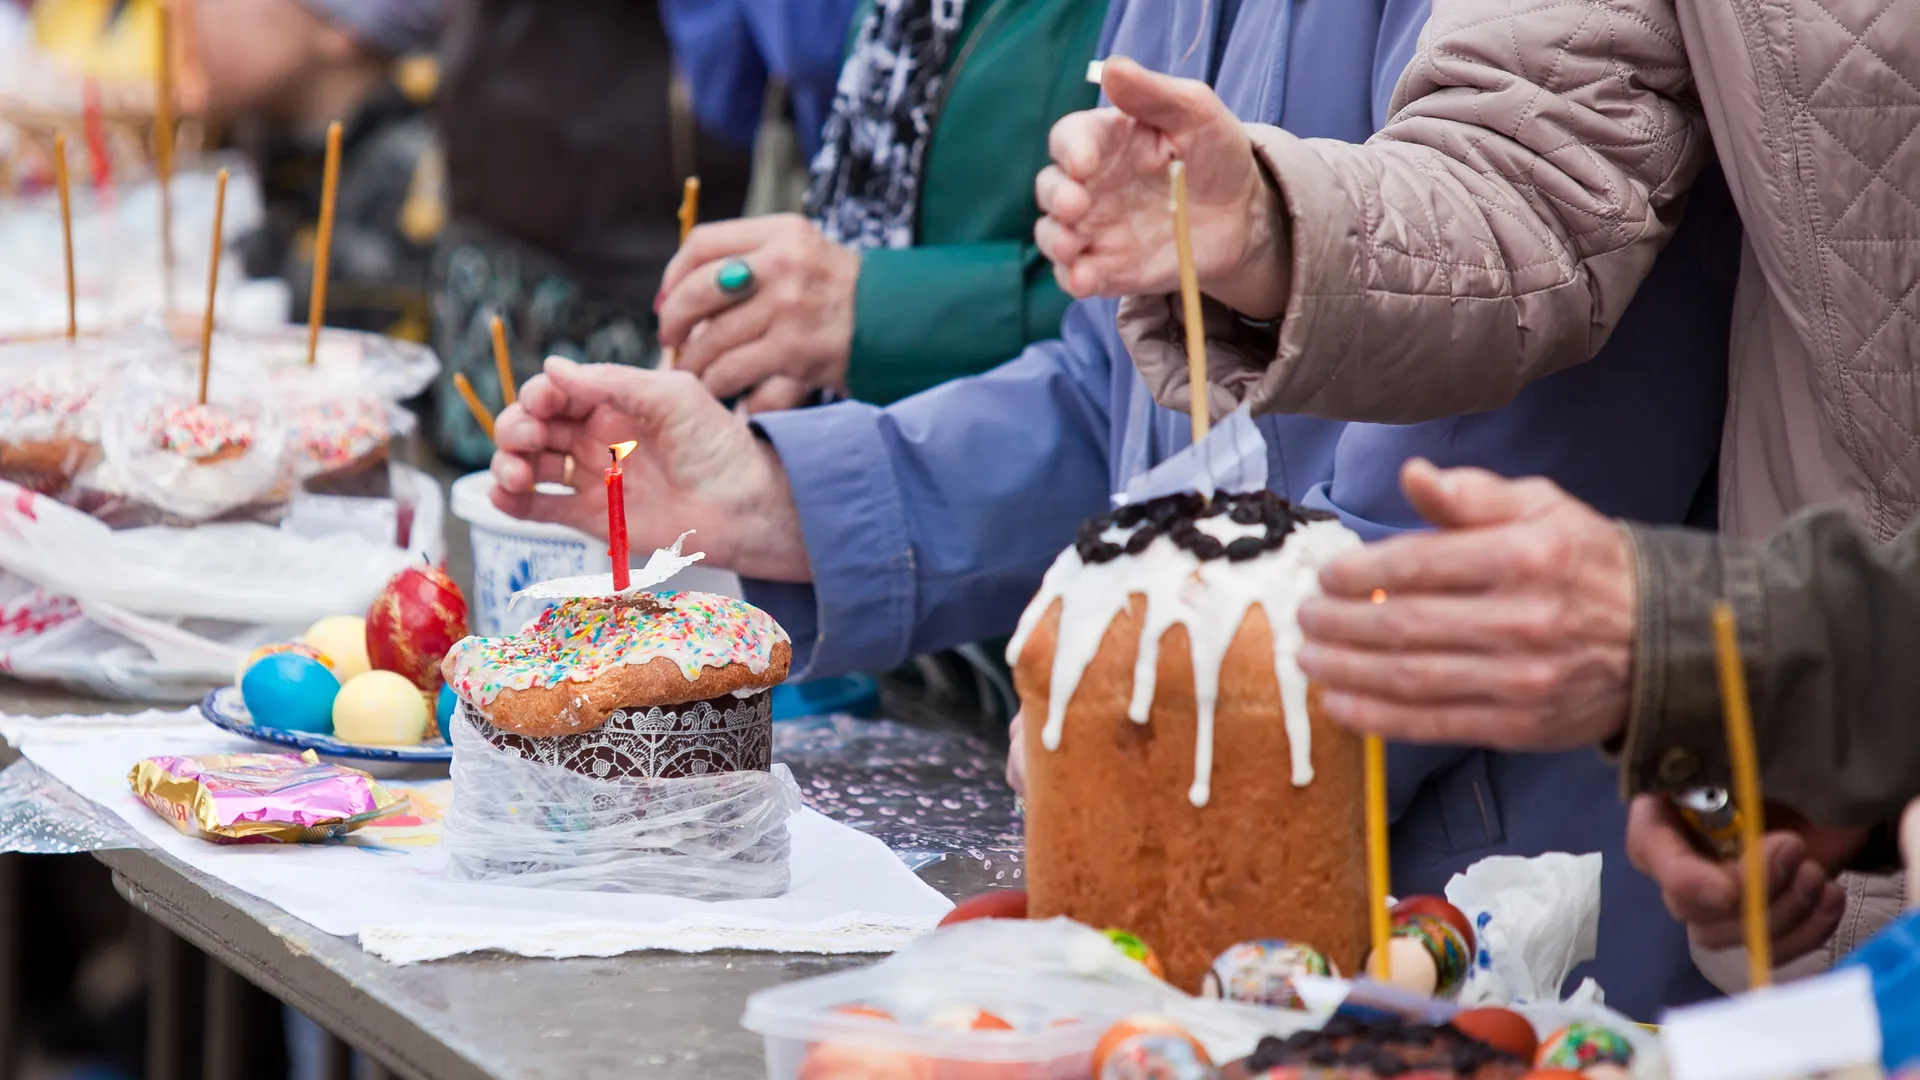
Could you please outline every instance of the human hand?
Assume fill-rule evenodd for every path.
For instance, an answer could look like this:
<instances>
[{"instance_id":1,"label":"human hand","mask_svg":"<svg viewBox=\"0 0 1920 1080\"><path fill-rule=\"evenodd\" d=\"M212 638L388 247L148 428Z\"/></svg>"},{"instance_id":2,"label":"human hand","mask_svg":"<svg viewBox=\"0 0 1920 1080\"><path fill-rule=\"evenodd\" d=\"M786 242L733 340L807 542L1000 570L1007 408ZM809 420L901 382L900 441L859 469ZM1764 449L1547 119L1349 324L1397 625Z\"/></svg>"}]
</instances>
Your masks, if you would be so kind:
<instances>
[{"instance_id":1,"label":"human hand","mask_svg":"<svg viewBox=\"0 0 1920 1080\"><path fill-rule=\"evenodd\" d=\"M832 243L809 220L794 213L712 223L695 228L667 268L655 306L660 322L659 335L662 345L678 348L677 368L696 375L715 397L729 397L745 392L778 375L787 375L808 387L844 391L853 335L855 294L862 259L857 251ZM752 290L738 298L718 288L721 265L734 258L745 263L752 273Z\"/></svg>"},{"instance_id":2,"label":"human hand","mask_svg":"<svg viewBox=\"0 0 1920 1080\"><path fill-rule=\"evenodd\" d=\"M1907 808L1903 816L1900 831L1900 841L1904 865L1910 883L1920 881L1920 799L1915 799ZM1920 887L1909 884L1909 908L1920 908Z\"/></svg>"},{"instance_id":3,"label":"human hand","mask_svg":"<svg viewBox=\"0 0 1920 1080\"><path fill-rule=\"evenodd\" d=\"M1025 798L1025 755L1023 737L1023 711L1017 712L1009 728L1010 742L1006 773L1007 782L1018 798Z\"/></svg>"},{"instance_id":4,"label":"human hand","mask_svg":"<svg viewBox=\"0 0 1920 1080\"><path fill-rule=\"evenodd\" d=\"M811 574L791 490L778 455L733 416L690 375L613 365L583 365L551 356L543 371L520 390L518 402L501 413L495 424L496 453L492 462L495 506L514 517L563 524L603 538L607 530L607 503L602 473L610 445L631 440L639 444L623 463L629 539L636 553L667 546L685 529L697 530L699 546L715 564L767 580L807 581ZM577 462L571 494L550 494L535 489L536 483L562 483L568 454Z\"/></svg>"},{"instance_id":5,"label":"human hand","mask_svg":"<svg viewBox=\"0 0 1920 1080\"><path fill-rule=\"evenodd\" d=\"M1713 860L1696 850L1688 827L1669 798L1662 795L1640 795L1630 806L1626 845L1632 864L1659 884L1666 907L1673 916L1686 925L1694 947L1717 951L1740 946L1745 940L1741 912L1742 881L1740 863ZM1822 945L1837 929L1845 908L1845 894L1799 832L1782 830L1767 833L1762 844L1768 870L1769 924L1775 966L1784 965Z\"/></svg>"},{"instance_id":6,"label":"human hand","mask_svg":"<svg viewBox=\"0 0 1920 1080\"><path fill-rule=\"evenodd\" d=\"M1053 126L1049 142L1053 162L1036 179L1036 198L1044 216L1035 224L1036 245L1055 263L1055 276L1064 290L1076 297L1172 292L1178 288L1178 265L1174 247L1169 166L1176 159L1186 162L1189 214L1196 269L1202 290L1250 318L1274 318L1285 312L1290 276L1288 239L1279 195L1266 180L1244 127L1206 83L1155 73L1124 57L1105 61L1102 86L1113 106L1066 115Z\"/></svg>"},{"instance_id":7,"label":"human hand","mask_svg":"<svg viewBox=\"0 0 1920 1080\"><path fill-rule=\"evenodd\" d=\"M794 409L805 406L811 398L812 390L799 380L786 376L773 376L761 383L740 400L748 414Z\"/></svg>"},{"instance_id":8,"label":"human hand","mask_svg":"<svg viewBox=\"0 0 1920 1080\"><path fill-rule=\"evenodd\" d=\"M1618 526L1544 479L1507 480L1479 469L1440 470L1416 458L1403 468L1403 487L1416 509L1441 531L1395 537L1341 557L1321 571L1324 596L1307 600L1298 616L1305 636L1298 662L1321 691L1321 708L1330 719L1364 732L1407 742L1477 745L1507 750L1553 751L1598 744L1621 732L1626 722L1637 603L1635 572L1629 542Z\"/></svg>"}]
</instances>

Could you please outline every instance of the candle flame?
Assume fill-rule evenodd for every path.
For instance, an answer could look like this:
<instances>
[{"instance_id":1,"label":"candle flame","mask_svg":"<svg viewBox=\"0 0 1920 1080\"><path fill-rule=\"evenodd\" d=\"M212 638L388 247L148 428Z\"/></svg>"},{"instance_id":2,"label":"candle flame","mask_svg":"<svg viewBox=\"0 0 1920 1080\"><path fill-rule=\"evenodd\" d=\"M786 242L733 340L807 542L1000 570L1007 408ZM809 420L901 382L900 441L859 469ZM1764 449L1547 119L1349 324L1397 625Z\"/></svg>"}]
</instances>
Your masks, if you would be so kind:
<instances>
[{"instance_id":1,"label":"candle flame","mask_svg":"<svg viewBox=\"0 0 1920 1080\"><path fill-rule=\"evenodd\" d=\"M1375 604L1381 604L1385 602L1387 598L1387 591L1381 588L1377 588L1372 591L1371 598L1371 602Z\"/></svg>"},{"instance_id":2,"label":"candle flame","mask_svg":"<svg viewBox=\"0 0 1920 1080\"><path fill-rule=\"evenodd\" d=\"M609 450L616 462L621 461L637 447L637 440L609 445Z\"/></svg>"}]
</instances>

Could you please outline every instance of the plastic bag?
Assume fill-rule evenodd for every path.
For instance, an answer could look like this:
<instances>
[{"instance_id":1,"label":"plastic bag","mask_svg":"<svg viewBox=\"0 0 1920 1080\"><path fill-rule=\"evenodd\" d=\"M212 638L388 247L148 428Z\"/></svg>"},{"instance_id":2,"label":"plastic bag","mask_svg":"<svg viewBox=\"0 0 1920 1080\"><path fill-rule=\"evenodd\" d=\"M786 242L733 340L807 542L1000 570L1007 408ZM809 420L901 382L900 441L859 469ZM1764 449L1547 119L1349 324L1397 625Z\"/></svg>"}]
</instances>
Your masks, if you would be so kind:
<instances>
[{"instance_id":1,"label":"plastic bag","mask_svg":"<svg viewBox=\"0 0 1920 1080\"><path fill-rule=\"evenodd\" d=\"M520 886L651 893L710 900L779 896L789 885L789 839L786 821L801 802L789 773L780 765L771 772L727 772L683 779L600 779L503 751L489 743L463 709L452 725L452 801L443 823L442 842L449 858L449 878Z\"/></svg>"},{"instance_id":2,"label":"plastic bag","mask_svg":"<svg viewBox=\"0 0 1920 1080\"><path fill-rule=\"evenodd\" d=\"M212 518L266 496L279 476L287 432L272 400L258 381L236 372L215 372L205 404L196 403L192 377L173 372L130 372L121 391L102 404L102 462L92 486L150 504L167 513L192 521Z\"/></svg>"},{"instance_id":3,"label":"plastic bag","mask_svg":"<svg viewBox=\"0 0 1920 1080\"><path fill-rule=\"evenodd\" d=\"M1559 1002L1564 983L1573 968L1597 955L1602 856L1549 853L1534 857L1501 856L1483 859L1449 881L1445 896L1473 922L1478 942L1469 977L1458 998L1463 1005ZM1576 991L1579 1000L1600 1000L1598 987L1589 980Z\"/></svg>"}]
</instances>

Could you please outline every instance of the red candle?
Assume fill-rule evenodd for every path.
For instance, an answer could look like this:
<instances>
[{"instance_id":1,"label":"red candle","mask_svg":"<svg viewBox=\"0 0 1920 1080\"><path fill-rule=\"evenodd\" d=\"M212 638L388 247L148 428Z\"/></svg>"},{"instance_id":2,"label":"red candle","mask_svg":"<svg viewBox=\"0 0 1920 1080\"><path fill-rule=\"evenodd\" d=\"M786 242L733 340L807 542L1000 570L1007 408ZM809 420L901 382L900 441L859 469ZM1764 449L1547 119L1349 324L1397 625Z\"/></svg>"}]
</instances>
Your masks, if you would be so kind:
<instances>
[{"instance_id":1,"label":"red candle","mask_svg":"<svg viewBox=\"0 0 1920 1080\"><path fill-rule=\"evenodd\" d=\"M629 549L624 501L624 475L619 463L637 445L634 441L609 446L612 461L605 474L609 520L608 527L610 545L608 551L612 567L612 575L615 591L624 591L630 586Z\"/></svg>"}]
</instances>

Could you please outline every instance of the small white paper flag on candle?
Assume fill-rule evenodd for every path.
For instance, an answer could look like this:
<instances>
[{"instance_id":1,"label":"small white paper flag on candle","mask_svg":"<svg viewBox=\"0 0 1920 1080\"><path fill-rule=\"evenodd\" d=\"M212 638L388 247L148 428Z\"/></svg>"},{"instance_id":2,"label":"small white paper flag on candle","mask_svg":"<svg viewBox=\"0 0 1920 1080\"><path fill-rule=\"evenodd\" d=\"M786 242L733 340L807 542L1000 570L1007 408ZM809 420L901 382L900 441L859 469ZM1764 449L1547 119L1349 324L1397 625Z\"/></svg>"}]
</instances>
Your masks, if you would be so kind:
<instances>
[{"instance_id":1,"label":"small white paper flag on candle","mask_svg":"<svg viewBox=\"0 0 1920 1080\"><path fill-rule=\"evenodd\" d=\"M1879 1065L1882 1042L1870 971L1856 967L1728 998L1670 1011L1662 1018L1661 1037L1672 1080L1770 1080L1823 1075L1858 1066Z\"/></svg>"},{"instance_id":2,"label":"small white paper flag on candle","mask_svg":"<svg viewBox=\"0 0 1920 1080\"><path fill-rule=\"evenodd\" d=\"M556 579L535 584L514 594L509 603L509 610L523 599L555 600L576 598L628 596L666 581L704 557L704 552L681 553L682 542L694 532L690 530L681 534L669 548L655 550L644 567L631 573L629 589L615 592L611 572L599 574Z\"/></svg>"}]
</instances>

